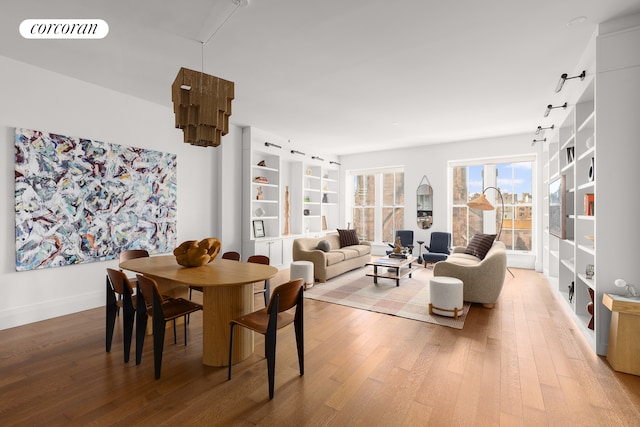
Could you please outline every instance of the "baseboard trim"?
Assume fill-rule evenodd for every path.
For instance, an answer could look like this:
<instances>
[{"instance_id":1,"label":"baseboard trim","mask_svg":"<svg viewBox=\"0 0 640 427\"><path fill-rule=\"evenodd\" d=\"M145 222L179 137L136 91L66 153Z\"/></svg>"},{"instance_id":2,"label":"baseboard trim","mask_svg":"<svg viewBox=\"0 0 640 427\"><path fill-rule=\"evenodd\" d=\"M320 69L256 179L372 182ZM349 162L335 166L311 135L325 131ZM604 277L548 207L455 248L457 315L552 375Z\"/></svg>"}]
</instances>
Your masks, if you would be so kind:
<instances>
[{"instance_id":1,"label":"baseboard trim","mask_svg":"<svg viewBox=\"0 0 640 427\"><path fill-rule=\"evenodd\" d=\"M96 292L78 294L65 298L56 299L45 301L30 305L25 305L4 310L0 310L0 330L2 330L24 325L70 314L102 306L105 304L105 297L103 292L98 291Z\"/></svg>"}]
</instances>

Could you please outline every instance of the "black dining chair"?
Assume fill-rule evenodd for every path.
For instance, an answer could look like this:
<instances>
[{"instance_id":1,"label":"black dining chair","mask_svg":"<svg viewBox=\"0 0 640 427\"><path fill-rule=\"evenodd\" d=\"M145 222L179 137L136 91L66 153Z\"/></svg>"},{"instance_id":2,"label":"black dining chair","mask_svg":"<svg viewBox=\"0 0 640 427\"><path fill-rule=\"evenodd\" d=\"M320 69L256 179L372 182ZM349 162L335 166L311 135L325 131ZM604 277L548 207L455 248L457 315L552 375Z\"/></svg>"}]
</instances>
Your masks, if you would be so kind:
<instances>
[{"instance_id":1,"label":"black dining chair","mask_svg":"<svg viewBox=\"0 0 640 427\"><path fill-rule=\"evenodd\" d=\"M107 268L106 285L106 352L110 352L111 350L116 318L121 307L123 312L122 320L123 326L124 352L124 362L127 363L130 358L130 351L132 340L136 306L136 297L133 293L133 287L131 282L122 271L109 268Z\"/></svg>"},{"instance_id":2,"label":"black dining chair","mask_svg":"<svg viewBox=\"0 0 640 427\"><path fill-rule=\"evenodd\" d=\"M264 299L265 307L269 304L270 292L270 281L271 280L267 279L264 281L264 285L262 289L254 290L254 295L261 293L264 295ZM270 258L266 256L262 255L253 255L248 258L247 262L268 265L270 264Z\"/></svg>"},{"instance_id":3,"label":"black dining chair","mask_svg":"<svg viewBox=\"0 0 640 427\"><path fill-rule=\"evenodd\" d=\"M202 305L193 302L182 298L167 300L163 298L159 291L157 283L152 278L137 274L137 310L138 314L136 325L136 365L141 364L144 339L146 334L147 318L152 317L154 358L154 367L155 379L160 379L166 325L166 321L173 321L174 343L177 343L176 324L176 319L184 316L184 333L185 347L187 343L187 315L202 309Z\"/></svg>"},{"instance_id":4,"label":"black dining chair","mask_svg":"<svg viewBox=\"0 0 640 427\"><path fill-rule=\"evenodd\" d=\"M269 388L269 398L272 399L274 395L275 373L276 340L277 330L294 323L300 375L304 375L303 295L304 279L294 279L275 288L268 306L260 310L233 319L230 324L228 380L231 380L232 371L234 327L238 325L252 330L265 336L265 356L267 361ZM287 312L295 307L295 313Z\"/></svg>"}]
</instances>

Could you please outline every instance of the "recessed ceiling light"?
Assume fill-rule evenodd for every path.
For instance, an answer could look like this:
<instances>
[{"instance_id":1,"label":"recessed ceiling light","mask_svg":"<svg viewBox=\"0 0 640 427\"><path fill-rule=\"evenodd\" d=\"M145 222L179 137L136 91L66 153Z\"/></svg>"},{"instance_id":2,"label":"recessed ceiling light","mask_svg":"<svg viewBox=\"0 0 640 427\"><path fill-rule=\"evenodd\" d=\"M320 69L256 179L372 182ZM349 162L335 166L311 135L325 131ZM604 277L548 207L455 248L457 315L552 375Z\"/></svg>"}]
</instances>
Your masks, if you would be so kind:
<instances>
[{"instance_id":1,"label":"recessed ceiling light","mask_svg":"<svg viewBox=\"0 0 640 427\"><path fill-rule=\"evenodd\" d=\"M585 23L587 21L587 17L585 16L579 16L570 20L567 24L568 27L571 27Z\"/></svg>"}]
</instances>

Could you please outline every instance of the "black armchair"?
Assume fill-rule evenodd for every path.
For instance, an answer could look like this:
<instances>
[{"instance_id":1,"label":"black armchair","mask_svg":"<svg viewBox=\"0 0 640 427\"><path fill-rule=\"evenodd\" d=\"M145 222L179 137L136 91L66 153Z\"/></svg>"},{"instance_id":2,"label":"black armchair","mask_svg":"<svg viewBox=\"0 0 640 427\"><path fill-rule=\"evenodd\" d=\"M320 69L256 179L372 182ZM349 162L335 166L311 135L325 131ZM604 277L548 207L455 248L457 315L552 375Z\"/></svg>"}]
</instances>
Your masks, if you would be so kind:
<instances>
[{"instance_id":1,"label":"black armchair","mask_svg":"<svg viewBox=\"0 0 640 427\"><path fill-rule=\"evenodd\" d=\"M429 245L425 245L427 252L423 256L425 268L428 263L433 263L446 260L451 252L452 234L447 232L431 232L430 241Z\"/></svg>"}]
</instances>

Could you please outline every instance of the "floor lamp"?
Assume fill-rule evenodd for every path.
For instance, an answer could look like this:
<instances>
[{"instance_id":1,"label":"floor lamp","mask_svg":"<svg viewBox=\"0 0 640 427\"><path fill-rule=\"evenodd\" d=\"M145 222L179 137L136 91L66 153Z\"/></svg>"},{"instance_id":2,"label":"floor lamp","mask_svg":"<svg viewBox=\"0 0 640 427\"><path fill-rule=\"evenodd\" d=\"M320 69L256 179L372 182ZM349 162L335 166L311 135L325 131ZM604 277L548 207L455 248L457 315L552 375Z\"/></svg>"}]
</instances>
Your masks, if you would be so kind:
<instances>
[{"instance_id":1,"label":"floor lamp","mask_svg":"<svg viewBox=\"0 0 640 427\"><path fill-rule=\"evenodd\" d=\"M501 191L497 187L489 186L484 188L480 196L468 202L467 206L474 209L483 210L494 210L495 208L486 198L484 194L488 189L494 189L498 194L500 198L502 206L500 228L496 240L500 240L504 217L504 200ZM507 269L512 276L515 277L511 271L507 266Z\"/></svg>"}]
</instances>

